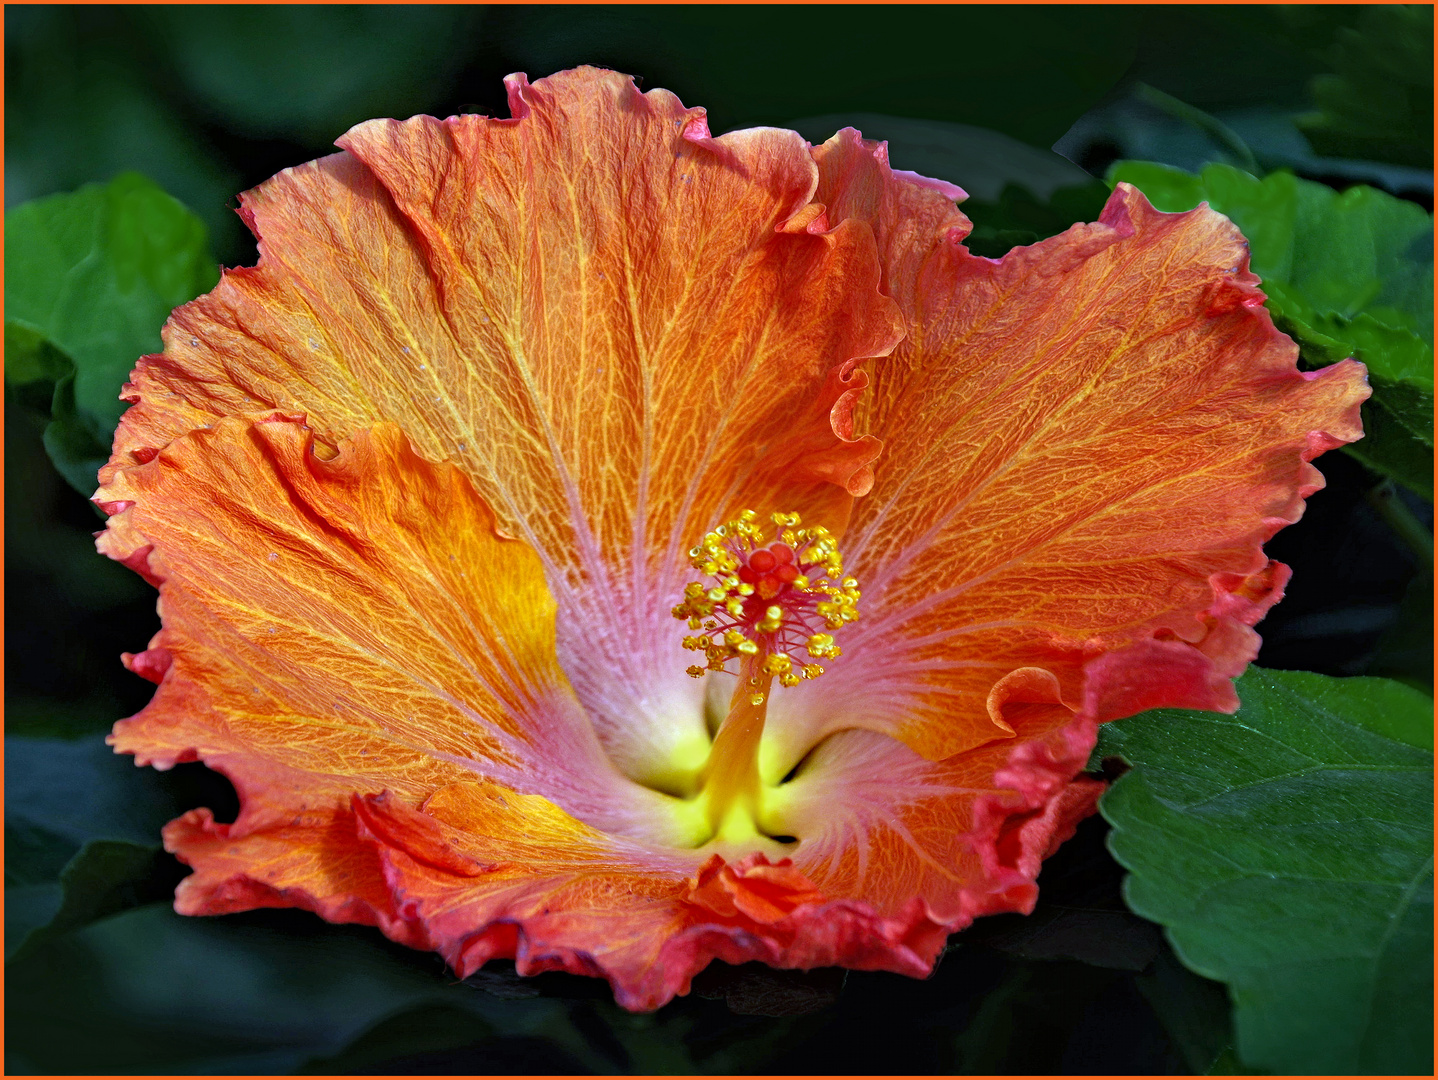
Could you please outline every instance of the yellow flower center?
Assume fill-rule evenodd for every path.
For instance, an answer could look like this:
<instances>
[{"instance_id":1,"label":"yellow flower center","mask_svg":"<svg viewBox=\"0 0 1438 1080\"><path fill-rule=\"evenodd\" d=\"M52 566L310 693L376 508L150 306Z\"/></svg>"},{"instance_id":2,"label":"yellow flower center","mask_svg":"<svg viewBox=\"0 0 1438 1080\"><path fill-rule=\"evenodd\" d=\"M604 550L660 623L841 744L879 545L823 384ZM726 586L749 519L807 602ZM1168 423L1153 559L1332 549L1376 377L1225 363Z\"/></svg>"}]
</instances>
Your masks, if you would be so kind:
<instances>
[{"instance_id":1,"label":"yellow flower center","mask_svg":"<svg viewBox=\"0 0 1438 1080\"><path fill-rule=\"evenodd\" d=\"M740 679L700 776L696 805L709 838L738 842L774 833L764 827L763 789L757 762L773 684L790 688L825 673L820 661L841 655L832 633L858 618L858 581L843 576L842 558L832 535L822 527L801 528L798 513L773 513L775 535L767 540L752 510L714 529L690 553L691 564L710 580L686 585L683 600L671 613L695 632L683 639L684 648L705 654L706 664L688 667L688 674L701 679L707 672L732 671Z\"/></svg>"}]
</instances>

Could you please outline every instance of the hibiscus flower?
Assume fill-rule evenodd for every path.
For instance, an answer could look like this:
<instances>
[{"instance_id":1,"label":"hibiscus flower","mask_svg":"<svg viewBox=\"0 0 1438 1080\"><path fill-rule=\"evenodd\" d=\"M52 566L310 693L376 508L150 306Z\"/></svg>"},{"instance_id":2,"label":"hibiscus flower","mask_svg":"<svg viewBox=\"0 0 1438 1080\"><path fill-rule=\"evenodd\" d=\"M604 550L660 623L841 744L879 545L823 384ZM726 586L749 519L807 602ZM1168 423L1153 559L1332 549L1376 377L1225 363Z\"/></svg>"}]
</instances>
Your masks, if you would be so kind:
<instances>
[{"instance_id":1,"label":"hibiscus flower","mask_svg":"<svg viewBox=\"0 0 1438 1080\"><path fill-rule=\"evenodd\" d=\"M115 727L114 748L156 768L198 759L232 779L242 806L234 823L196 809L166 827L165 846L193 869L176 894L183 914L293 905L441 953L461 977L503 956L526 974L555 968L606 977L625 1008L657 1008L712 960L928 973L947 936L985 913L1031 910L1040 862L1092 810L1102 785L1080 775L1101 722L1157 706L1234 710L1231 680L1257 652L1253 626L1280 596L1287 574L1261 547L1323 482L1309 459L1358 435L1364 371L1351 361L1308 375L1266 314L1241 236L1217 213L1160 214L1121 184L1099 220L994 261L968 254L957 187L890 169L884 148L846 130L818 148L781 129L709 135L702 112L611 72L585 69L508 85L513 118L372 120L339 139L341 153L283 172L241 199L261 257L170 317L163 353L140 359L97 502L111 517L98 546L159 586L163 629L128 666L160 685L149 707Z\"/></svg>"}]
</instances>

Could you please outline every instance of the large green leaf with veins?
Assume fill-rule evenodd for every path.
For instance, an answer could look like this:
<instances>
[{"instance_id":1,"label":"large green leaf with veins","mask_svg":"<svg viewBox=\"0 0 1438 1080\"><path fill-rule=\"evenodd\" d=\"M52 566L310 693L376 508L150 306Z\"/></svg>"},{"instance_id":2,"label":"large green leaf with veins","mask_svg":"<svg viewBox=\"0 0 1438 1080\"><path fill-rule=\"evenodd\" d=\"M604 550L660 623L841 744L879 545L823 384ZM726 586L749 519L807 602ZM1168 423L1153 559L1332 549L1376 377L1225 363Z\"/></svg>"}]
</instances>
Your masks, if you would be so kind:
<instances>
[{"instance_id":1,"label":"large green leaf with veins","mask_svg":"<svg viewBox=\"0 0 1438 1080\"><path fill-rule=\"evenodd\" d=\"M1105 726L1097 753L1131 765L1101 801L1115 858L1130 871L1124 890L1132 910L1165 926L1181 960L1197 973L1230 985L1238 1055L1248 1067L1281 1073L1432 1073L1432 888L1433 816L1432 699L1408 686L1377 678L1336 679L1309 673L1252 669L1237 683L1243 706L1235 716L1161 709Z\"/></svg>"},{"instance_id":2,"label":"large green leaf with veins","mask_svg":"<svg viewBox=\"0 0 1438 1080\"><path fill-rule=\"evenodd\" d=\"M126 172L107 184L89 184L75 192L38 199L7 211L5 218L5 335L7 380L12 383L54 382L53 419L45 437L46 447L62 474L87 496L95 487L95 471L108 455L112 433L125 406L117 396L139 357L161 349L160 331L172 309L214 286L218 276L204 225L182 205L142 175Z\"/></svg>"},{"instance_id":3,"label":"large green leaf with veins","mask_svg":"<svg viewBox=\"0 0 1438 1080\"><path fill-rule=\"evenodd\" d=\"M1352 356L1367 364L1374 395L1364 407L1365 439L1346 449L1373 469L1396 479L1431 500L1433 454L1433 218L1419 206L1362 184L1341 193L1281 170L1260 179L1226 165L1210 165L1197 175L1154 163L1120 162L1109 173L1109 182L1128 181L1140 189L1160 211L1187 211L1203 200L1235 222L1250 243L1253 271L1261 277L1276 324L1298 341L1306 364L1315 368Z\"/></svg>"}]
</instances>

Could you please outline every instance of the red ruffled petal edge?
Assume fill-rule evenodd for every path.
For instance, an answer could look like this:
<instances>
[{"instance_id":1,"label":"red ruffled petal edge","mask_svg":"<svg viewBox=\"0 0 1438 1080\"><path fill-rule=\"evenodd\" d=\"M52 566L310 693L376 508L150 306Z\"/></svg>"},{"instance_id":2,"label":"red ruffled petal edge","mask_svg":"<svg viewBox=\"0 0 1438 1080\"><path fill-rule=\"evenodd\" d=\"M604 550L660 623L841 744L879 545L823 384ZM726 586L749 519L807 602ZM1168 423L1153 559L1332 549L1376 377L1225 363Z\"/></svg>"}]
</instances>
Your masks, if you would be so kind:
<instances>
[{"instance_id":1,"label":"red ruffled petal edge","mask_svg":"<svg viewBox=\"0 0 1438 1080\"><path fill-rule=\"evenodd\" d=\"M1308 431L1300 454L1291 498L1281 511L1264 519L1262 532L1253 539L1252 558L1259 568L1251 574L1229 572L1210 576L1213 602L1195 617L1206 630L1197 640L1189 641L1161 633L1090 660L1085 666L1083 712L1101 723L1155 708L1181 708L1234 713L1240 704L1232 682L1257 656L1262 641L1254 628L1283 596L1292 571L1284 564L1266 557L1261 548L1277 532L1302 518L1306 498L1325 486L1324 476L1310 462L1319 455L1363 437L1359 408L1370 392L1364 384L1333 423L1330 431ZM1299 373L1305 381L1327 380L1337 383L1363 376L1364 367L1351 359L1316 371ZM1272 327L1265 310L1260 315Z\"/></svg>"},{"instance_id":2,"label":"red ruffled petal edge","mask_svg":"<svg viewBox=\"0 0 1438 1080\"><path fill-rule=\"evenodd\" d=\"M927 977L949 936L983 914L1033 910L1040 864L1095 808L1103 783L1077 775L1096 740L1097 724L1080 714L1069 725L1013 749L997 780L1009 790L980 800L970 841L980 854L988 880L967 893L962 915L942 920L920 896L887 917L862 900L828 898L787 860L773 864L760 853L731 863L715 854L692 877L645 873L643 866L609 862L590 865L596 891L630 883L623 908L603 905L600 917L552 894L575 883L575 870L551 879L530 876L510 862L485 862L428 814L386 794L353 797L350 806L239 836L205 810L191 811L165 828L166 848L197 869L177 890L176 909L184 914L222 914L262 907L300 907L333 922L373 925L400 944L438 951L462 978L494 959L513 959L522 976L555 970L608 979L619 1004L633 1011L651 1010L688 991L693 977L716 959L735 965L756 960L777 968L845 967ZM324 860L326 889L277 887L264 879L314 881L292 863L318 856ZM616 950L614 942L629 939L640 944Z\"/></svg>"}]
</instances>

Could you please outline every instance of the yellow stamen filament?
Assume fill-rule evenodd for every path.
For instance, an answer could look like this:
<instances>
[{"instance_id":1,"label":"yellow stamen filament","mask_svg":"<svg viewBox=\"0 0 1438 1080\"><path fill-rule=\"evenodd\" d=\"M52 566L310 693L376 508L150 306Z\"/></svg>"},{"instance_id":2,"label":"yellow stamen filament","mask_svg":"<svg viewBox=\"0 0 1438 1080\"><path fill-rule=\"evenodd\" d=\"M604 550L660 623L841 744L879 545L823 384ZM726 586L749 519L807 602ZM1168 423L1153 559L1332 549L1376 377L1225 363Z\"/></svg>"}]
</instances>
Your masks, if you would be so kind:
<instances>
[{"instance_id":1,"label":"yellow stamen filament","mask_svg":"<svg viewBox=\"0 0 1438 1080\"><path fill-rule=\"evenodd\" d=\"M728 714L715 738L708 764L701 778L705 815L714 834L722 837L729 830L743 836L751 831L759 813L760 781L758 754L765 723L772 676L762 672L758 663L749 660L742 667L740 684L732 698Z\"/></svg>"}]
</instances>

